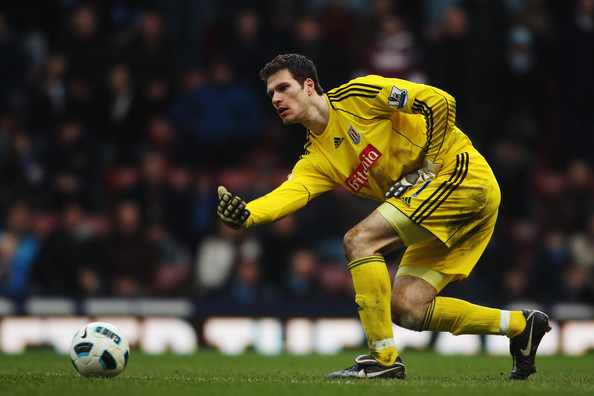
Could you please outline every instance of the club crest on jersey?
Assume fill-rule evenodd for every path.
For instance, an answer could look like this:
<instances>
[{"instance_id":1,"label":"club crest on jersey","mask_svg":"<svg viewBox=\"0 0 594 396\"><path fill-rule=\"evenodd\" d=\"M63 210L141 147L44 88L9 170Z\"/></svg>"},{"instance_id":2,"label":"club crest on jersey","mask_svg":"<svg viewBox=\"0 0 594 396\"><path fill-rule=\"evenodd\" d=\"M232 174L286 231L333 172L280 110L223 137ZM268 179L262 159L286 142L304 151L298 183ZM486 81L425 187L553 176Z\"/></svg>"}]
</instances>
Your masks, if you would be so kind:
<instances>
[{"instance_id":1,"label":"club crest on jersey","mask_svg":"<svg viewBox=\"0 0 594 396\"><path fill-rule=\"evenodd\" d=\"M361 140L361 134L358 132L350 125L347 131L347 133L352 140L354 144L359 144Z\"/></svg>"},{"instance_id":2,"label":"club crest on jersey","mask_svg":"<svg viewBox=\"0 0 594 396\"><path fill-rule=\"evenodd\" d=\"M359 155L360 164L357 167L345 181L345 183L350 190L356 193L360 191L363 186L368 182L369 176L369 171L375 164L382 155L382 153L372 145L368 144Z\"/></svg>"},{"instance_id":3,"label":"club crest on jersey","mask_svg":"<svg viewBox=\"0 0 594 396\"><path fill-rule=\"evenodd\" d=\"M406 89L401 90L395 86L393 86L390 95L388 99L388 105L395 106L400 109L404 108L406 106L408 99L408 93Z\"/></svg>"}]
</instances>

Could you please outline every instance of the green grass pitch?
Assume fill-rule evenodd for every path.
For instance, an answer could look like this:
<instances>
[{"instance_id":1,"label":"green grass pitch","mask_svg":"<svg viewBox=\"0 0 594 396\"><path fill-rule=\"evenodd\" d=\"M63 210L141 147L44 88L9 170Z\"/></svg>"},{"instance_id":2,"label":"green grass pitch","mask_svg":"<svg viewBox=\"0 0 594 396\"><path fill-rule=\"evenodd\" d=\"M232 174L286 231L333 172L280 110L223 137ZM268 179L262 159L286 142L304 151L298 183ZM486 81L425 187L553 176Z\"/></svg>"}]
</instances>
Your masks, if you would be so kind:
<instances>
[{"instance_id":1,"label":"green grass pitch","mask_svg":"<svg viewBox=\"0 0 594 396\"><path fill-rule=\"evenodd\" d=\"M236 356L224 356L213 350L204 348L189 357L172 355L148 356L133 349L128 366L120 376L110 379L88 379L79 375L72 366L67 356L61 356L48 349L32 350L22 355L10 356L0 354L0 395L130 395L231 395L235 396L300 395L391 395L524 395L528 394L549 395L594 395L594 355L590 354L583 357L539 357L537 361L538 372L526 381L506 381L505 378L511 369L511 357L494 357L483 354L475 356L441 356L429 351L405 351L403 358L408 370L408 378L404 380L321 380L323 374L347 367L359 351L350 350L331 356L312 355L308 356L263 356L253 353Z\"/></svg>"}]
</instances>

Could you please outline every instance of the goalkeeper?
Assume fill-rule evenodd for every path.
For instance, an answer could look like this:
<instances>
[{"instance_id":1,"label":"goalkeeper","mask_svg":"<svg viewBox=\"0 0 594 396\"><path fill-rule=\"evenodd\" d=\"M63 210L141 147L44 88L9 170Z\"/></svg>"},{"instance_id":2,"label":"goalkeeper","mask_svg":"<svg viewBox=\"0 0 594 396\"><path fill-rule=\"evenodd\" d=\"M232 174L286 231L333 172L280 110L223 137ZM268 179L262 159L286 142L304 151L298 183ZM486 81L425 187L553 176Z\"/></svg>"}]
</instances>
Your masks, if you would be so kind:
<instances>
[{"instance_id":1,"label":"goalkeeper","mask_svg":"<svg viewBox=\"0 0 594 396\"><path fill-rule=\"evenodd\" d=\"M406 371L395 345L391 323L417 331L446 331L455 334L498 334L509 337L514 367L508 379L525 379L535 371L535 354L541 339L550 328L548 316L537 310L509 311L479 306L462 300L437 296L447 284L467 277L485 249L494 229L500 200L499 187L490 167L465 134L455 126L456 102L448 93L431 86L372 75L355 79L324 94L313 62L300 54L286 54L275 57L259 72L273 105L284 124L302 123L307 129L305 152L283 184L269 194L248 203L219 186L218 216L230 227L243 228L273 222L298 210L320 194L338 187L343 187L358 195L383 202L369 215L344 235L344 250L356 292L355 301L368 342L369 354L358 356L353 366L327 375L326 378L405 378ZM388 251L406 247L392 286L383 256Z\"/></svg>"}]
</instances>

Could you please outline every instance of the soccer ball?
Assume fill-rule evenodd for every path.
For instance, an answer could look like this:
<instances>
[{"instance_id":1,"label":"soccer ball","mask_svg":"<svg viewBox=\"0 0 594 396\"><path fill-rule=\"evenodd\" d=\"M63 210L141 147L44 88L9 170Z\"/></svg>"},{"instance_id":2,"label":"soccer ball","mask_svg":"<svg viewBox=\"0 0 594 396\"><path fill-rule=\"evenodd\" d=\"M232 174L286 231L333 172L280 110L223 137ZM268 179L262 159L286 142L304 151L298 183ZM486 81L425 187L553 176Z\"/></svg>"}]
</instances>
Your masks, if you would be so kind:
<instances>
[{"instance_id":1,"label":"soccer ball","mask_svg":"<svg viewBox=\"0 0 594 396\"><path fill-rule=\"evenodd\" d=\"M119 374L126 366L130 353L127 339L123 333L113 324L100 322L94 322L86 325L79 330L75 335L72 341L70 352L71 359L74 366L79 373L86 377L113 377Z\"/></svg>"}]
</instances>

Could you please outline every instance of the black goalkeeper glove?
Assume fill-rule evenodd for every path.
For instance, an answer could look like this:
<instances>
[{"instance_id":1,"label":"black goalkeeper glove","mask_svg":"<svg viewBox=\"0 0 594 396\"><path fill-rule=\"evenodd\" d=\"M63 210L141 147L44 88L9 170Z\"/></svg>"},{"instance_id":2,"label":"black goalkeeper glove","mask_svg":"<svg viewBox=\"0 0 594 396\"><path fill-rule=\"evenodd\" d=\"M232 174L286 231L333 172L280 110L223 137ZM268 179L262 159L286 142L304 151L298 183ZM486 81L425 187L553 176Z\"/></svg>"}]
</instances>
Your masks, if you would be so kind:
<instances>
[{"instance_id":1,"label":"black goalkeeper glove","mask_svg":"<svg viewBox=\"0 0 594 396\"><path fill-rule=\"evenodd\" d=\"M225 187L219 185L218 189L219 203L217 209L217 213L225 225L234 229L240 229L251 214L250 212L246 207L246 202L237 196L232 196L232 194L227 191Z\"/></svg>"},{"instance_id":2,"label":"black goalkeeper glove","mask_svg":"<svg viewBox=\"0 0 594 396\"><path fill-rule=\"evenodd\" d=\"M434 179L442 164L437 164L424 158L423 167L408 174L403 177L391 187L386 193L386 198L399 197L403 194L410 188L416 184L425 182Z\"/></svg>"}]
</instances>

